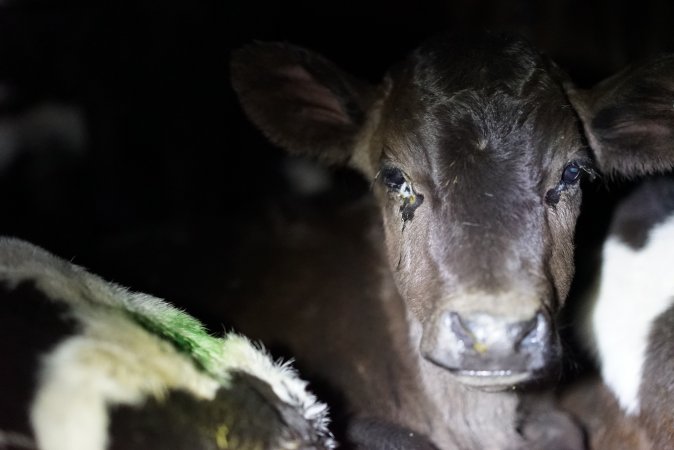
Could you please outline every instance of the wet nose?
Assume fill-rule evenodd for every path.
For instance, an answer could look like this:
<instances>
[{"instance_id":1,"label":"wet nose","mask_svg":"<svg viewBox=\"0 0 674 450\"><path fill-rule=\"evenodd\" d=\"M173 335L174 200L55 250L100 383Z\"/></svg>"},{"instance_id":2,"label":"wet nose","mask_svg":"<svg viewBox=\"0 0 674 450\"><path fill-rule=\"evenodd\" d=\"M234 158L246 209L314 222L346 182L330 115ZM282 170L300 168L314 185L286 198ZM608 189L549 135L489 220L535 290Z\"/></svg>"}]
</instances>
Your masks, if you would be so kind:
<instances>
[{"instance_id":1,"label":"wet nose","mask_svg":"<svg viewBox=\"0 0 674 450\"><path fill-rule=\"evenodd\" d=\"M441 314L436 324L436 338L427 349L426 356L434 362L464 377L509 377L529 374L544 367L549 355L553 338L549 319L540 311L528 320L516 320L485 314L477 314L463 315L454 311L448 311Z\"/></svg>"}]
</instances>

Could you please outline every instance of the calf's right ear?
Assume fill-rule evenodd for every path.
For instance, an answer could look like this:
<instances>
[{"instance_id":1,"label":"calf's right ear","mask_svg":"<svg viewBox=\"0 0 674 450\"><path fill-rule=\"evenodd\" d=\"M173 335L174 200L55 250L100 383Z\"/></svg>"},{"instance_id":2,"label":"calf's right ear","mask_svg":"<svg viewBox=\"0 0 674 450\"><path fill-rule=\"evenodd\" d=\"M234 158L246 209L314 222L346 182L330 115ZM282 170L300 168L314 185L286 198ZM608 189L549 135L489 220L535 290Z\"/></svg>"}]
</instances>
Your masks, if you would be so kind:
<instances>
[{"instance_id":1,"label":"calf's right ear","mask_svg":"<svg viewBox=\"0 0 674 450\"><path fill-rule=\"evenodd\" d=\"M582 121L589 143L592 148L599 168L603 173L621 175L630 177L671 170L674 166L674 55L666 55L637 66L630 67L605 80L590 90L584 91L570 89L569 96Z\"/></svg>"},{"instance_id":2,"label":"calf's right ear","mask_svg":"<svg viewBox=\"0 0 674 450\"><path fill-rule=\"evenodd\" d=\"M231 81L244 110L253 123L273 142L291 153L314 157L329 163L345 164L352 158L357 136L365 122L367 110L374 98L375 89L365 83L353 78L319 55L308 50L286 44L274 43L255 43L233 52L231 60Z\"/></svg>"}]
</instances>

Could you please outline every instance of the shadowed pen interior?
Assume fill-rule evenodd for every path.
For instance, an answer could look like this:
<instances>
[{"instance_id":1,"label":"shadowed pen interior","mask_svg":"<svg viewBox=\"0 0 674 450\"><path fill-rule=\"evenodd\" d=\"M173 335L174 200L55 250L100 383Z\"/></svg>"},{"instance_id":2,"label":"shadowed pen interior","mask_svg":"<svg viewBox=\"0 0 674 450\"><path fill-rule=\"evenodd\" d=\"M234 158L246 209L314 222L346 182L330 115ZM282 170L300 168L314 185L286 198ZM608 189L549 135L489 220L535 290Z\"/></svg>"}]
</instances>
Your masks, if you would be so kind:
<instances>
[{"instance_id":1,"label":"shadowed pen interior","mask_svg":"<svg viewBox=\"0 0 674 450\"><path fill-rule=\"evenodd\" d=\"M499 2L495 0L349 3L216 1L110 4L76 1L0 0L0 234L24 239L102 277L167 300L203 324L206 337L233 331L264 345L274 358L290 359L320 404L327 404L339 449L488 449L665 448L673 440L663 394L672 384L666 295L649 296L650 314L631 321L630 305L647 304L647 292L637 287L638 272L658 258L647 251L657 227L639 226L643 205L667 205L667 194L642 179L659 171L670 177L674 154L674 59L674 3L664 0L614 2L561 0ZM4 372L7 380L31 380L31 386L4 397L0 419L0 445L36 447L28 421L17 428L16 404L27 410L36 382L51 383L42 360L88 327L68 301L23 284L4 290L3 318L20 317L22 326L6 326L6 352L21 370ZM137 449L162 436L154 427L174 423L165 448L244 448L227 440L217 404L196 399L187 392L143 396L146 410L127 404L109 410L111 436L136 427ZM270 383L242 375L238 397L218 398L234 408L259 407L265 412L253 427L271 423L283 438L299 433L310 448L311 430L292 408L280 407ZM160 331L137 317L118 323L168 341L191 328L179 321ZM24 354L18 351L28 329L42 329ZM208 443L191 427L196 420L212 431ZM618 300L616 294L635 288L635 304ZM124 343L124 334L109 332L104 339ZM615 353L617 337L633 350ZM204 364L187 357L198 373Z\"/></svg>"}]
</instances>

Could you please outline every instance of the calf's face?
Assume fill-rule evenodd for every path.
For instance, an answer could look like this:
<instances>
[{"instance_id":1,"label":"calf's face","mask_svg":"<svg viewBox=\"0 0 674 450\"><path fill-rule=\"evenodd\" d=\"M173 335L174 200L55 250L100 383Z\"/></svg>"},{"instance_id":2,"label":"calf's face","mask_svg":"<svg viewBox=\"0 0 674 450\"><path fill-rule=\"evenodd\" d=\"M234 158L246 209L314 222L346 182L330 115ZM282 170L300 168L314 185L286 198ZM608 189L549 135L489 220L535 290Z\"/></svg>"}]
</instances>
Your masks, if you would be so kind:
<instances>
[{"instance_id":1,"label":"calf's face","mask_svg":"<svg viewBox=\"0 0 674 450\"><path fill-rule=\"evenodd\" d=\"M372 174L384 221L389 259L399 290L422 329L421 350L428 359L456 373L464 382L476 384L510 384L530 378L548 366L560 352L552 319L567 293L572 271L572 238L581 198L578 180L583 169L590 166L589 156L584 149L574 113L558 81L554 79L541 58L519 42L505 43L506 49L488 42L470 52L459 46L436 40L416 51L403 67L393 72L388 94L377 108L378 122L364 144L376 174Z\"/></svg>"},{"instance_id":2,"label":"calf's face","mask_svg":"<svg viewBox=\"0 0 674 450\"><path fill-rule=\"evenodd\" d=\"M232 62L232 81L246 112L270 139L292 152L311 155L332 163L350 164L370 179L382 213L389 264L400 293L406 303L424 357L454 373L463 383L487 387L508 386L535 378L559 358L559 346L553 318L566 297L573 271L573 232L581 201L579 178L599 158L584 145L584 134L594 141L592 120L605 105L601 96L572 92L573 105L565 89L562 73L522 41L506 36L482 35L465 41L444 36L429 41L392 70L379 87L371 87L348 76L320 56L299 48L276 44L259 44L237 51ZM580 133L579 104L586 133Z\"/></svg>"}]
</instances>

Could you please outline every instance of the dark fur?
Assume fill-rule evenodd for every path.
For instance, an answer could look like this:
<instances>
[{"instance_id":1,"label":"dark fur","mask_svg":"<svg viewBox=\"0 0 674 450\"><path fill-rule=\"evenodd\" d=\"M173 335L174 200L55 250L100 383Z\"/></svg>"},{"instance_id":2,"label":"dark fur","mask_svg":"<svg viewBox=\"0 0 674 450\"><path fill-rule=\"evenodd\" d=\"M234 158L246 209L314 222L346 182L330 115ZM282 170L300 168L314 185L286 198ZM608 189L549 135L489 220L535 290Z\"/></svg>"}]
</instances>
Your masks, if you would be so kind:
<instances>
[{"instance_id":1,"label":"dark fur","mask_svg":"<svg viewBox=\"0 0 674 450\"><path fill-rule=\"evenodd\" d=\"M625 416L613 395L598 377L582 381L564 394L562 404L570 412L584 425L587 435L588 447L593 450L654 450L659 448L655 447L647 433L634 417Z\"/></svg>"},{"instance_id":2,"label":"dark fur","mask_svg":"<svg viewBox=\"0 0 674 450\"><path fill-rule=\"evenodd\" d=\"M140 407L123 406L111 409L110 441L109 450L143 450L153 448L161 448L175 450L218 450L224 448L240 450L276 450L280 448L280 438L301 444L298 450L318 450L324 448L319 442L312 442L313 432L306 421L298 412L278 400L269 385L245 373L234 374L230 389L220 389L212 401L196 399L188 394L178 391L171 392L162 402L150 399ZM243 411L251 411L250 416Z\"/></svg>"},{"instance_id":3,"label":"dark fur","mask_svg":"<svg viewBox=\"0 0 674 450\"><path fill-rule=\"evenodd\" d=\"M674 410L673 406L674 398L674 305L660 315L651 328L646 360L644 366L644 378L639 392L641 409L639 419L653 441L655 449L666 449L674 443Z\"/></svg>"},{"instance_id":4,"label":"dark fur","mask_svg":"<svg viewBox=\"0 0 674 450\"><path fill-rule=\"evenodd\" d=\"M268 138L277 144L303 154L311 154L328 162L346 162L350 156L349 152L356 131L363 123L370 98L368 85L354 79L320 56L298 47L287 44L270 44L261 51L261 46L252 46L238 50L233 56L232 77L235 87L241 94L247 111L264 130ZM309 116L316 119L309 128L305 125ZM326 141L330 142L330 148L325 147ZM293 129L294 133L288 133L287 129Z\"/></svg>"},{"instance_id":5,"label":"dark fur","mask_svg":"<svg viewBox=\"0 0 674 450\"><path fill-rule=\"evenodd\" d=\"M385 422L373 420L360 420L355 422L350 430L350 441L357 443L354 450L368 450L374 448L385 448L389 450L404 450L408 449L423 450L437 450L437 448L424 436L402 427L397 427Z\"/></svg>"},{"instance_id":6,"label":"dark fur","mask_svg":"<svg viewBox=\"0 0 674 450\"><path fill-rule=\"evenodd\" d=\"M636 191L620 204L614 215L613 224L610 233L616 236L636 250L642 248L646 243L650 232L653 227L674 214L674 177L662 177L645 181Z\"/></svg>"},{"instance_id":7,"label":"dark fur","mask_svg":"<svg viewBox=\"0 0 674 450\"><path fill-rule=\"evenodd\" d=\"M674 131L672 127L674 120L674 55L665 55L628 68L601 83L589 92L580 93L580 98L575 103L583 120L589 141L595 151L600 169L605 173L632 176L648 173L655 173L671 169L674 156Z\"/></svg>"},{"instance_id":8,"label":"dark fur","mask_svg":"<svg viewBox=\"0 0 674 450\"><path fill-rule=\"evenodd\" d=\"M499 323L525 323L541 313L546 325L535 338L536 345L528 349L530 381L541 377L560 357L554 317L566 298L573 271L573 232L581 201L578 184L561 184L563 169L572 161L587 167L593 155L604 168L613 156L611 144L595 148L592 156L584 144L576 117L584 118L586 130L610 125L592 122L610 96L605 85L592 92L594 103L575 93L576 111L567 98L567 79L555 66L519 38L488 34L463 38L441 36L426 43L392 69L377 89L356 82L350 89L343 86L350 78L335 69L330 77L315 67L334 69L321 58L305 50L273 44L257 44L233 54L232 81L248 116L275 142L290 151L348 163L370 179L383 223L383 231L376 221L350 236L339 228L353 219L345 216L328 224L333 233L310 250L282 263L282 272L270 282L280 299L274 308L308 315L301 321L286 319L293 329L265 329L251 334L284 344L346 396L347 411L363 417L394 424L426 434L439 447L478 448L564 448L563 433L525 432L528 421L537 422L519 407L520 395L511 392L487 393L471 390L455 380L446 369L430 365L421 355L441 355L433 360L450 369L462 363L445 356L456 349L444 339L457 331L442 328L450 312L461 318L484 312ZM407 201L378 174L398 169L424 201L406 221L400 206ZM642 170L673 166L671 147L661 146L647 157L659 160ZM573 423L550 413L559 430L574 429ZM643 167L617 161L615 167L631 167L631 176ZM629 91L631 74L622 77L620 86ZM306 76L287 77L288 64L298 65L289 72ZM311 306L300 306L305 295L313 299ZM261 309L248 304L258 319ZM554 202L549 201L549 191L558 192ZM508 364L508 357L488 364ZM651 142L642 134L641 147ZM657 76L652 89L661 88Z\"/></svg>"},{"instance_id":9,"label":"dark fur","mask_svg":"<svg viewBox=\"0 0 674 450\"><path fill-rule=\"evenodd\" d=\"M435 274L432 281L455 278L462 288L497 292L511 288L514 271L541 273L543 262L541 249L550 238L545 216L551 213L542 205L545 192L556 185L567 160L586 157L574 132L575 118L559 84L547 70L547 62L520 40L489 37L457 43L445 40L433 41L414 53L384 106L381 130L382 164L389 163L402 167L420 187L428 204L424 220L429 228L420 232L414 226L405 231L412 235L424 234L431 246L430 256L436 260L434 266L424 269L450 272ZM542 299L549 299L551 309L565 297L570 274L560 271L556 286L539 283L536 277L529 282ZM426 266L415 258L411 261L403 260L402 270L417 272L415 267ZM508 269L507 258L517 259L517 267ZM391 217L389 227L397 227L396 218ZM427 277L410 277L410 284ZM545 270L551 279L556 269ZM459 286L445 286L446 293ZM425 279L422 288L428 290L429 286ZM573 194L572 209L578 197ZM513 246L518 248L516 255L511 252Z\"/></svg>"},{"instance_id":10,"label":"dark fur","mask_svg":"<svg viewBox=\"0 0 674 450\"><path fill-rule=\"evenodd\" d=\"M0 431L17 433L27 436L32 436L32 429L30 425L28 408L31 403L40 374L39 370L41 358L67 337L74 335L78 329L75 321L68 316L68 309L62 303L52 300L28 281L17 286L10 286L0 280L0 353L5 361L0 372L0 382L3 387L0 391Z\"/></svg>"}]
</instances>

